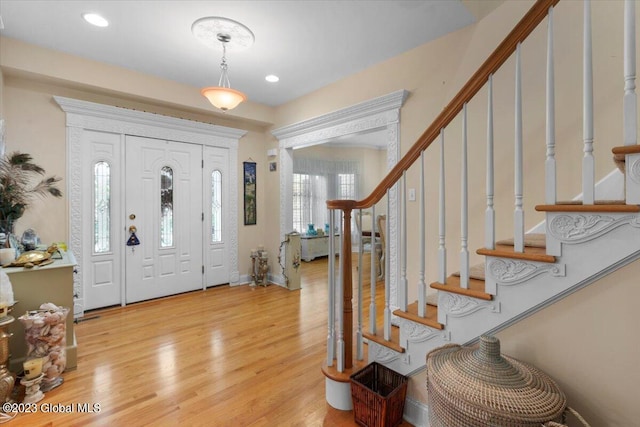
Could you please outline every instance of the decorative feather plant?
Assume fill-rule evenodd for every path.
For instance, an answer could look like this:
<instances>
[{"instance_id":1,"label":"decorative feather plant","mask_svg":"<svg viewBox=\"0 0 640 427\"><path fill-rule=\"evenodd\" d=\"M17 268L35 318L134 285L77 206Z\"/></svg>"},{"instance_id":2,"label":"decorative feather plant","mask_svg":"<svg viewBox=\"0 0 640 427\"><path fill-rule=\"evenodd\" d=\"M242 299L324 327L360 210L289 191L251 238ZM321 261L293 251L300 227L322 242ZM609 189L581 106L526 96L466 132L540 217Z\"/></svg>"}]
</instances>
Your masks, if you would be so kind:
<instances>
[{"instance_id":1,"label":"decorative feather plant","mask_svg":"<svg viewBox=\"0 0 640 427\"><path fill-rule=\"evenodd\" d=\"M49 195L56 197L61 197L62 193L56 185L62 178L53 176L45 177L34 185L32 184L36 175L45 175L45 170L37 164L33 163L31 155L24 153L14 152L0 157L0 232L12 232L13 223L23 215L35 197L45 197Z\"/></svg>"}]
</instances>

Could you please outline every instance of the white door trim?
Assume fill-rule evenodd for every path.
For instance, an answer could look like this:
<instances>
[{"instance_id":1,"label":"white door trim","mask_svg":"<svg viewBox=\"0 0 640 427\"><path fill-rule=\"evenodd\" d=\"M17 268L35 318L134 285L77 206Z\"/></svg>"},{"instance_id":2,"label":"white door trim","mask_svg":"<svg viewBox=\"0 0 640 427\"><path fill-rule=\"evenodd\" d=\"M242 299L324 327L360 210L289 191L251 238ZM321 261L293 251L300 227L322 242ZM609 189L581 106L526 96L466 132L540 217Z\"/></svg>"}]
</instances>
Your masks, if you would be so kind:
<instances>
[{"instance_id":1,"label":"white door trim","mask_svg":"<svg viewBox=\"0 0 640 427\"><path fill-rule=\"evenodd\" d=\"M81 316L83 311L83 244L88 241L82 232L82 161L81 152L82 134L85 129L119 134L123 135L132 135L227 148L229 149L230 181L237 184L237 170L238 140L248 131L122 108L62 97L54 96L54 100L66 114L67 138L67 193L69 200L69 247L76 257L79 267L74 279L74 295L77 295L74 304L74 317ZM231 191L229 207L229 225L230 231L229 242L230 284L239 282L238 253L238 231L237 192ZM125 230L122 230L121 240L125 241ZM120 281L124 287L124 270Z\"/></svg>"},{"instance_id":2,"label":"white door trim","mask_svg":"<svg viewBox=\"0 0 640 427\"><path fill-rule=\"evenodd\" d=\"M284 240L285 234L292 231L293 221L292 208L293 149L315 145L337 137L373 130L382 130L386 131L387 149L387 170L391 169L398 161L400 156L400 110L409 93L405 90L399 90L389 94L342 109L294 124L273 130L272 134L279 140L280 176L280 241ZM397 308L396 299L397 282L399 275L399 265L395 248L399 247L398 219L399 211L397 190L395 185L389 192L389 222L390 230L389 243L391 247L389 260L390 264L390 273L391 305ZM284 283L284 279L279 276L276 280L280 283Z\"/></svg>"}]
</instances>

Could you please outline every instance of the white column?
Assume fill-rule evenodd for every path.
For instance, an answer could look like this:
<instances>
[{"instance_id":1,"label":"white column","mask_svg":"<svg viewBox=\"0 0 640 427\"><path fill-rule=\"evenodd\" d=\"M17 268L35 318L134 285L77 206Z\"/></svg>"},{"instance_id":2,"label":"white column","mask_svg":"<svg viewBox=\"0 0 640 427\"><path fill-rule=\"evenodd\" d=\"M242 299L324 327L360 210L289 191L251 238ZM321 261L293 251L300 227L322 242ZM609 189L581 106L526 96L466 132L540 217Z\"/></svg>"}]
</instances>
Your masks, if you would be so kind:
<instances>
[{"instance_id":1,"label":"white column","mask_svg":"<svg viewBox=\"0 0 640 427\"><path fill-rule=\"evenodd\" d=\"M460 284L461 288L467 289L469 285L469 263L468 240L468 167L467 132L467 104L465 103L463 107L462 145L461 156L462 161L461 170L461 241L460 264Z\"/></svg>"},{"instance_id":2,"label":"white column","mask_svg":"<svg viewBox=\"0 0 640 427\"><path fill-rule=\"evenodd\" d=\"M524 252L524 222L523 199L523 163L522 116L521 78L521 43L518 43L516 50L515 101L515 157L514 161L515 177L515 199L514 222L514 252Z\"/></svg>"},{"instance_id":3,"label":"white column","mask_svg":"<svg viewBox=\"0 0 640 427\"><path fill-rule=\"evenodd\" d=\"M488 88L487 143L486 190L486 201L487 205L485 215L485 248L490 249L495 249L495 221L494 198L494 139L493 116L493 88L492 79L493 75L489 75Z\"/></svg>"},{"instance_id":4,"label":"white column","mask_svg":"<svg viewBox=\"0 0 640 427\"><path fill-rule=\"evenodd\" d=\"M594 140L593 127L593 88L592 65L592 46L591 15L591 7L590 0L585 0L584 5L584 15L583 66L583 131L584 147L582 188L583 192L583 205L594 204L595 194L595 163L593 155L593 144Z\"/></svg>"},{"instance_id":5,"label":"white column","mask_svg":"<svg viewBox=\"0 0 640 427\"><path fill-rule=\"evenodd\" d=\"M445 235L446 231L445 224L446 219L445 218L445 163L444 140L444 129L440 129L440 167L439 190L439 235L438 258L438 282L445 284L446 282L447 271L446 264L446 254Z\"/></svg>"},{"instance_id":6,"label":"white column","mask_svg":"<svg viewBox=\"0 0 640 427\"><path fill-rule=\"evenodd\" d=\"M327 347L327 365L333 367L335 355L335 291L336 287L335 280L335 254L334 239L329 237L328 284L328 324ZM329 219L330 229L330 233L332 233L334 229L334 210L330 210Z\"/></svg>"},{"instance_id":7,"label":"white column","mask_svg":"<svg viewBox=\"0 0 640 427\"><path fill-rule=\"evenodd\" d=\"M548 16L547 56L546 81L546 149L545 172L545 203L549 205L555 205L556 201L556 171L555 148L555 90L554 67L554 54L553 45L554 41L553 32L553 7L549 7Z\"/></svg>"},{"instance_id":8,"label":"white column","mask_svg":"<svg viewBox=\"0 0 640 427\"><path fill-rule=\"evenodd\" d=\"M418 314L421 318L426 316L426 294L425 271L425 259L426 255L425 244L425 198L424 165L424 149L421 153L420 162L419 202L419 266L417 290L418 292Z\"/></svg>"}]
</instances>

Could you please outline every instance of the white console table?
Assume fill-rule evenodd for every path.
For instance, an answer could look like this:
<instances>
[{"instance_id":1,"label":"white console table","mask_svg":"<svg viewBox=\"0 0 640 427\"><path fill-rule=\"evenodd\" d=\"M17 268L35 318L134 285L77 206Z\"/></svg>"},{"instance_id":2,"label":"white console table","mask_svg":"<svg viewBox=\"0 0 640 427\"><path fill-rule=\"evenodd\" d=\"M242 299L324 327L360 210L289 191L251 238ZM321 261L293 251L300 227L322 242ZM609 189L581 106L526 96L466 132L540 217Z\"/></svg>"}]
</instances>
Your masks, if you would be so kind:
<instances>
[{"instance_id":1,"label":"white console table","mask_svg":"<svg viewBox=\"0 0 640 427\"><path fill-rule=\"evenodd\" d=\"M329 255L329 236L327 235L320 236L302 235L301 238L301 259L308 262L318 257ZM334 247L336 255L340 253L340 235L336 234L334 237Z\"/></svg>"}]
</instances>

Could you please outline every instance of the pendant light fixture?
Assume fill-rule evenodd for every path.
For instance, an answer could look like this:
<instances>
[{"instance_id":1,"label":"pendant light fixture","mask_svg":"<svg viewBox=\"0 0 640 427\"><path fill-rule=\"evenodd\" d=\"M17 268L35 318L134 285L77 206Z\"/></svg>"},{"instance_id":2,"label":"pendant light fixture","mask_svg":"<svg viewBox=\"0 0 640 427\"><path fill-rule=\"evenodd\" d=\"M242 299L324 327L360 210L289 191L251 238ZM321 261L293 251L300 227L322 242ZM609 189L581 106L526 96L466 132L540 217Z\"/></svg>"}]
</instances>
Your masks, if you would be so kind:
<instances>
[{"instance_id":1,"label":"pendant light fixture","mask_svg":"<svg viewBox=\"0 0 640 427\"><path fill-rule=\"evenodd\" d=\"M209 100L211 104L225 112L236 107L247 98L245 94L237 90L231 88L228 73L228 66L226 60L226 51L238 51L243 50L251 46L255 39L253 34L247 27L240 23L227 18L219 17L205 17L193 22L192 31L195 37L209 47L222 50L222 60L220 66L221 71L218 86L204 87L200 93Z\"/></svg>"}]
</instances>

